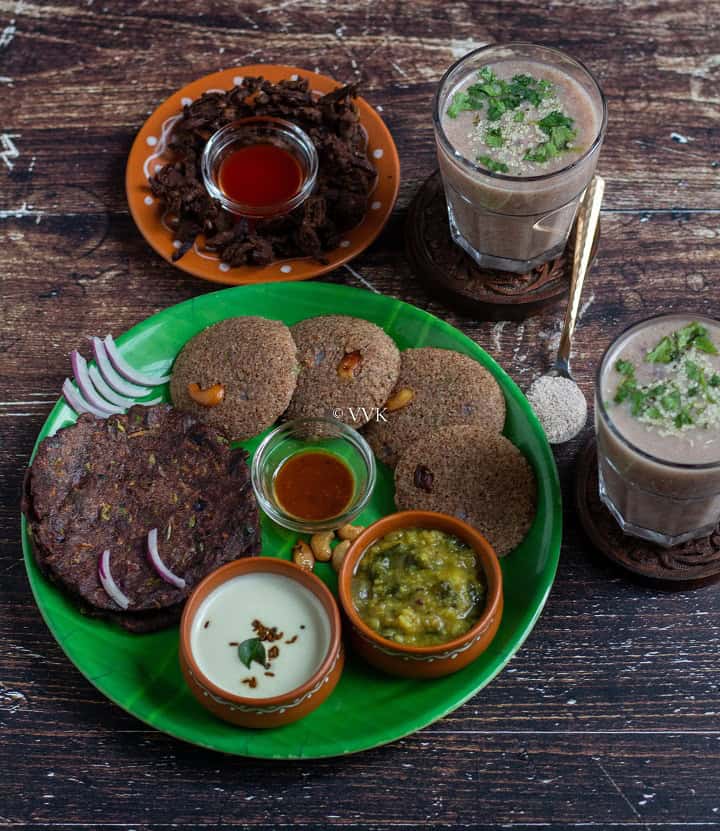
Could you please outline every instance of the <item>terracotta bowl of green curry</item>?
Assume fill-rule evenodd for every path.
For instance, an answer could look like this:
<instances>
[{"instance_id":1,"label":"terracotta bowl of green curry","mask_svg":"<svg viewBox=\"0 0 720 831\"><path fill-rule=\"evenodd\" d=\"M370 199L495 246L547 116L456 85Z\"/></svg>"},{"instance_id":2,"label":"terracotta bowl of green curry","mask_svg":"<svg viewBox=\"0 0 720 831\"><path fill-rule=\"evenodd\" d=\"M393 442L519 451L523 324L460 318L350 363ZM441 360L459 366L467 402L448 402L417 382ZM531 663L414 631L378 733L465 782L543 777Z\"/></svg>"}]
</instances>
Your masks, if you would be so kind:
<instances>
[{"instance_id":1,"label":"terracotta bowl of green curry","mask_svg":"<svg viewBox=\"0 0 720 831\"><path fill-rule=\"evenodd\" d=\"M427 511L404 511L387 516L368 527L353 543L344 560L339 576L339 600L349 623L349 635L352 646L368 663L390 674L418 678L440 677L458 671L476 659L491 643L499 627L503 608L502 575L498 558L488 541L470 525L450 515Z\"/></svg>"}]
</instances>

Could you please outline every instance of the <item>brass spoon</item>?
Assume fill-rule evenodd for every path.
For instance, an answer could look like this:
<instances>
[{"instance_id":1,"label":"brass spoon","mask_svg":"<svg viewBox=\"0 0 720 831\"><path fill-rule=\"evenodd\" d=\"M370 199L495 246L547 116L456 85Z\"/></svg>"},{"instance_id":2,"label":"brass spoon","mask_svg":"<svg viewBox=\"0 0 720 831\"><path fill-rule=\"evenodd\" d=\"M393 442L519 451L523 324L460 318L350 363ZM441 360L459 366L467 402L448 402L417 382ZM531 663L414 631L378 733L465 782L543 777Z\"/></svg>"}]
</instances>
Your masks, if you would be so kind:
<instances>
[{"instance_id":1,"label":"brass spoon","mask_svg":"<svg viewBox=\"0 0 720 831\"><path fill-rule=\"evenodd\" d=\"M604 178L595 175L583 196L578 210L570 292L556 360L552 371L534 381L528 392L528 398L545 429L549 442L556 444L563 443L575 437L583 428L587 419L587 403L584 395L573 379L570 368L572 338L577 321L584 281L589 270L592 248L598 224L605 186Z\"/></svg>"}]
</instances>

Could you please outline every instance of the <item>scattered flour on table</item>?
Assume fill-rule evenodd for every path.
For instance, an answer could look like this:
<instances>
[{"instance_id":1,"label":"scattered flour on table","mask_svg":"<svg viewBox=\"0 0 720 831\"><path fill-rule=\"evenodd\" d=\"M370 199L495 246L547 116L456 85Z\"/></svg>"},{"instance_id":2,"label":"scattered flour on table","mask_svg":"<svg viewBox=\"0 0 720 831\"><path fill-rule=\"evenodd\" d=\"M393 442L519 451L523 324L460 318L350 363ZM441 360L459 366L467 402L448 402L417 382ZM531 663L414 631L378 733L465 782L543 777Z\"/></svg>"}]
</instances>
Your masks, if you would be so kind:
<instances>
[{"instance_id":1,"label":"scattered flour on table","mask_svg":"<svg viewBox=\"0 0 720 831\"><path fill-rule=\"evenodd\" d=\"M559 376L543 375L534 381L527 393L528 400L545 430L549 442L556 445L570 440L582 430L587 420L587 403L581 390L572 380Z\"/></svg>"},{"instance_id":2,"label":"scattered flour on table","mask_svg":"<svg viewBox=\"0 0 720 831\"><path fill-rule=\"evenodd\" d=\"M19 691L13 690L0 683L0 711L12 713L24 706L27 702L25 695Z\"/></svg>"},{"instance_id":3,"label":"scattered flour on table","mask_svg":"<svg viewBox=\"0 0 720 831\"><path fill-rule=\"evenodd\" d=\"M502 346L501 339L503 331L508 322L509 321L499 321L492 326L492 339L494 348L498 353L502 351Z\"/></svg>"},{"instance_id":4,"label":"scattered flour on table","mask_svg":"<svg viewBox=\"0 0 720 831\"><path fill-rule=\"evenodd\" d=\"M465 55L469 52L481 47L487 45L487 42L481 41L477 41L472 38L459 39L453 38L450 42L450 49L451 53L454 58L459 58Z\"/></svg>"}]
</instances>

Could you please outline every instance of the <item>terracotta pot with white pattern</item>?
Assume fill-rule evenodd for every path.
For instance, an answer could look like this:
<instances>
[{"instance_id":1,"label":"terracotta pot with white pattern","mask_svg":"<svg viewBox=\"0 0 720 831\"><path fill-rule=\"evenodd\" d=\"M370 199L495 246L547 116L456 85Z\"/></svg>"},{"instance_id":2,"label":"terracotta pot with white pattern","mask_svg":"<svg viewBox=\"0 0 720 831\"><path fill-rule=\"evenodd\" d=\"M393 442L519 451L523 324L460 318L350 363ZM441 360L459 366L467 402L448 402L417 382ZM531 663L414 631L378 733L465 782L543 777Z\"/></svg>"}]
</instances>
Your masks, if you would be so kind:
<instances>
[{"instance_id":1,"label":"terracotta pot with white pattern","mask_svg":"<svg viewBox=\"0 0 720 831\"><path fill-rule=\"evenodd\" d=\"M344 664L340 614L333 595L320 579L291 562L277 558L260 556L246 558L228 563L210 574L196 587L186 603L181 621L179 655L181 670L192 694L206 709L225 721L245 727L260 728L278 727L299 720L314 710L327 699L334 689L341 675ZM264 698L254 698L236 695L216 685L201 671L190 649L192 624L196 613L207 596L224 582L251 572L269 572L291 578L312 592L320 602L326 613L330 624L330 644L322 664L303 685L281 695Z\"/></svg>"},{"instance_id":2,"label":"terracotta pot with white pattern","mask_svg":"<svg viewBox=\"0 0 720 831\"><path fill-rule=\"evenodd\" d=\"M351 645L368 663L392 675L416 678L433 678L451 674L463 668L473 661L489 646L496 634L501 620L503 608L502 574L498 558L490 544L477 530L454 516L430 511L403 511L386 516L365 529L348 550L339 575L339 601L349 624L349 636ZM485 607L478 621L463 635L445 643L429 646L410 646L385 638L369 627L361 618L352 599L351 582L359 561L371 545L389 533L402 528L418 528L438 530L458 538L475 550L478 567L482 569L487 582L487 591Z\"/></svg>"}]
</instances>

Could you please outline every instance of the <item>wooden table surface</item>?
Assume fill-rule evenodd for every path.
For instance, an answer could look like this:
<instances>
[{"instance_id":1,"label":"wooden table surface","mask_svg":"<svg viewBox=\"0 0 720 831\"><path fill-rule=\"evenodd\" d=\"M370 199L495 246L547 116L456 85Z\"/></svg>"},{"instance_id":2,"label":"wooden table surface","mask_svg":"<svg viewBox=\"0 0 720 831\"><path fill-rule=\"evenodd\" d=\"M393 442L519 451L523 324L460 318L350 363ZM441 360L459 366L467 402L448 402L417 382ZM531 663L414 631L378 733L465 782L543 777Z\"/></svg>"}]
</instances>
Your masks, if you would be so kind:
<instances>
[{"instance_id":1,"label":"wooden table surface","mask_svg":"<svg viewBox=\"0 0 720 831\"><path fill-rule=\"evenodd\" d=\"M166 3L90 0L0 1L0 232L2 259L0 350L0 491L0 827L118 829L336 827L387 829L446 827L687 829L720 827L720 589L668 595L637 587L595 558L576 521L570 494L578 440L556 452L565 495L565 539L556 583L540 621L509 667L487 688L449 717L402 741L348 758L314 762L272 763L226 757L181 743L146 727L104 699L67 660L39 617L25 576L19 540L19 488L32 445L68 371L68 353L90 332L122 332L155 311L217 287L185 275L157 257L138 233L128 213L123 188L124 165L134 135L148 114L173 91L195 78L226 67L262 61L289 63L362 83L362 93L381 110L401 152L403 186L394 216L379 240L352 264L362 280L341 269L328 280L368 285L444 317L489 350L523 388L549 367L563 312L561 305L523 323L497 324L459 318L428 297L410 271L403 253L402 225L408 201L435 164L429 104L438 78L452 60L484 41L528 40L555 45L582 59L596 72L609 99L610 121L599 170L607 179L601 250L586 290L573 367L588 398L598 357L612 336L630 321L667 309L718 313L720 216L720 34L717 3L706 0L487 2L269 0L258 2Z\"/></svg>"}]
</instances>

